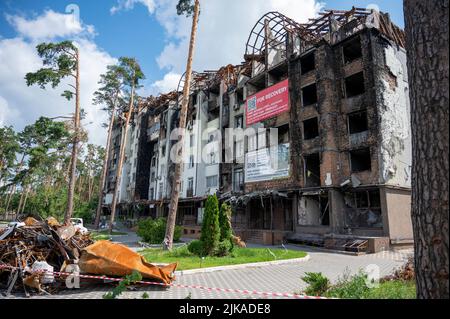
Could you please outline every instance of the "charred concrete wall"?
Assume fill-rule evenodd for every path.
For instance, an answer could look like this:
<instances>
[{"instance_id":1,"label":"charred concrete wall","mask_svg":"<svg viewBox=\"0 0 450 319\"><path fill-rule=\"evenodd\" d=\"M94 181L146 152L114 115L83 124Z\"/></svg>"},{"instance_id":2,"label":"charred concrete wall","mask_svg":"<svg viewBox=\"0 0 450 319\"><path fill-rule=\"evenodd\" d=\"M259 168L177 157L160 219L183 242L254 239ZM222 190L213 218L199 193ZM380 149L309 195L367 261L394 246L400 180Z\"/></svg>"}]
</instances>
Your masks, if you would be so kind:
<instances>
[{"instance_id":1,"label":"charred concrete wall","mask_svg":"<svg viewBox=\"0 0 450 319\"><path fill-rule=\"evenodd\" d=\"M150 172L151 162L153 155L153 143L150 143L148 138L147 133L149 119L149 115L147 112L140 118L140 131L137 154L136 177L135 195L134 196L136 200L142 200L148 199L149 192L150 176Z\"/></svg>"}]
</instances>

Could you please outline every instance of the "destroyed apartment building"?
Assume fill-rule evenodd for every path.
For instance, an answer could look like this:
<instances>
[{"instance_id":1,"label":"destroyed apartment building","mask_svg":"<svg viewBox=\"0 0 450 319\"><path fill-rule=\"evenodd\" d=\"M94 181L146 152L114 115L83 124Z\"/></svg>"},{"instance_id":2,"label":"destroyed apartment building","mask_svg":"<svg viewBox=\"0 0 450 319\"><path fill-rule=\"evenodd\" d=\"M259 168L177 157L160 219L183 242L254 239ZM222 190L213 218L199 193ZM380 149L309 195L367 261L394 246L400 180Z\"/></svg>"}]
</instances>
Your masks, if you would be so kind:
<instances>
[{"instance_id":1,"label":"destroyed apartment building","mask_svg":"<svg viewBox=\"0 0 450 319\"><path fill-rule=\"evenodd\" d=\"M209 194L217 194L220 200L233 205L233 230L246 241L273 244L289 241L315 244L328 247L348 245L375 252L393 245L411 244L413 236L410 216L411 142L405 44L405 33L390 21L388 14L356 8L349 11L327 10L307 23L299 23L277 12L269 12L260 19L251 30L242 64L225 66L218 70L193 73L185 140L185 157L177 221L182 226L185 237L199 237L205 200ZM129 218L167 216L174 168L169 152L178 140L171 133L178 124L184 80L183 76L176 91L141 101L140 112L135 117L126 151L126 163L121 183L119 210L122 217ZM227 128L278 128L277 148L269 147L269 134L248 136L230 144L225 139ZM118 125L113 139L105 208L110 204L121 132ZM203 150L212 144L221 146L204 155ZM271 167L270 158L278 158L278 167ZM224 161L231 153L233 161Z\"/></svg>"}]
</instances>

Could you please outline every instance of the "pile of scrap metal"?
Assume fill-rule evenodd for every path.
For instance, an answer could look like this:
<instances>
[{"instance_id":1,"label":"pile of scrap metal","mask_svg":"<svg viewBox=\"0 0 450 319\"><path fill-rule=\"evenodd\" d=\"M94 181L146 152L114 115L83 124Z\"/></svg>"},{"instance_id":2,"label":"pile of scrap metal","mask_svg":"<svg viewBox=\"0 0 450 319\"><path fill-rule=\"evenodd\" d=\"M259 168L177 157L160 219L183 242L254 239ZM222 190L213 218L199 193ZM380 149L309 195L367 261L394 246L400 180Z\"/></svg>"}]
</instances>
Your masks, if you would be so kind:
<instances>
[{"instance_id":1,"label":"pile of scrap metal","mask_svg":"<svg viewBox=\"0 0 450 319\"><path fill-rule=\"evenodd\" d=\"M73 225L61 225L52 217L42 221L29 217L22 222L14 223L0 232L0 289L8 295L13 291L23 290L28 297L30 291L36 291L40 293L53 293L65 287L66 279L70 272L75 275L82 274L115 276L122 277L131 273L135 270L139 271L144 278L168 285L174 280L174 273L177 263L161 267L146 262L144 258L127 247L122 245L103 240L94 242L91 238L89 233L83 233Z\"/></svg>"}]
</instances>

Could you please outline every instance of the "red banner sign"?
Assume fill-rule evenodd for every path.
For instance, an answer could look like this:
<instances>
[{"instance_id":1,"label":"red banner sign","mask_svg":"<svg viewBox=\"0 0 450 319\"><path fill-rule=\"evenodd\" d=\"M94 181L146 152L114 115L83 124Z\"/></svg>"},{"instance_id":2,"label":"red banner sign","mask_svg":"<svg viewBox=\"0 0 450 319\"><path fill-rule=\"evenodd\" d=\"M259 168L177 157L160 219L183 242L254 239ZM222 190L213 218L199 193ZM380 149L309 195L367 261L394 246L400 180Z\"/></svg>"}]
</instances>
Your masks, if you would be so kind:
<instances>
[{"instance_id":1,"label":"red banner sign","mask_svg":"<svg viewBox=\"0 0 450 319\"><path fill-rule=\"evenodd\" d=\"M247 126L264 120L278 115L289 110L289 102L288 79L286 79L247 98L246 103L246 124Z\"/></svg>"}]
</instances>

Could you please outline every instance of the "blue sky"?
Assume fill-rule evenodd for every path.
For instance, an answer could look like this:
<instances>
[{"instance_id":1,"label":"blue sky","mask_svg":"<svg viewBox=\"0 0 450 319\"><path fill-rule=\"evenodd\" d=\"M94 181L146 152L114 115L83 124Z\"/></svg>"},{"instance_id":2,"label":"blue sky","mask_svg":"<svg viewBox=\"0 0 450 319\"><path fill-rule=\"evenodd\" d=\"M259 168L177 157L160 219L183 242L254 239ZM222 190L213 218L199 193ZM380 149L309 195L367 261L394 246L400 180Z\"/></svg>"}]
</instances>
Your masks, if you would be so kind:
<instances>
[{"instance_id":1,"label":"blue sky","mask_svg":"<svg viewBox=\"0 0 450 319\"><path fill-rule=\"evenodd\" d=\"M164 75L164 71L159 68L155 60L164 47L165 39L165 30L143 5L136 5L134 10L119 12L112 15L109 10L118 1L110 0L93 1L89 0L41 0L37 1L31 0L3 0L0 4L0 12L4 14L0 17L0 35L6 38L15 36L16 32L5 18L4 13L31 16L38 15L48 8L58 12L64 13L67 5L76 3L80 9L80 16L84 23L94 25L98 34L95 38L95 42L114 57L125 56L134 56L138 58L147 76L149 81L156 81ZM358 7L366 7L371 4L377 4L381 11L388 12L395 23L404 28L402 0L383 0L379 1L369 0L329 0L324 2L327 8L348 10L353 6Z\"/></svg>"},{"instance_id":2,"label":"blue sky","mask_svg":"<svg viewBox=\"0 0 450 319\"><path fill-rule=\"evenodd\" d=\"M90 104L92 92L96 90L96 81L107 65L113 63L119 56L132 56L138 59L147 77L141 94L154 94L172 89L183 72L191 20L176 16L175 7L176 0L5 0L0 1L0 125L13 125L18 129L33 121L40 115L55 115L66 102L59 97L59 93L24 87L23 75L39 66L39 60L33 52L35 45L40 41L53 41L67 39L79 41L82 48L82 59L80 63L85 77L82 81L83 93L83 106L90 115L86 123L93 141L100 144L104 142L101 123L106 116ZM302 23L315 15L319 9L350 9L352 5L364 8L374 3L384 12L389 12L394 23L404 28L402 0L383 0L377 1L347 0L203 0L194 66L195 70L216 69L224 64L241 62L245 49L245 43L252 26L266 12L273 10L279 11ZM69 26L61 24L66 15L66 7L72 4L78 5L80 24ZM15 70L10 66L15 64L19 66ZM70 106L63 109L69 113Z\"/></svg>"}]
</instances>

